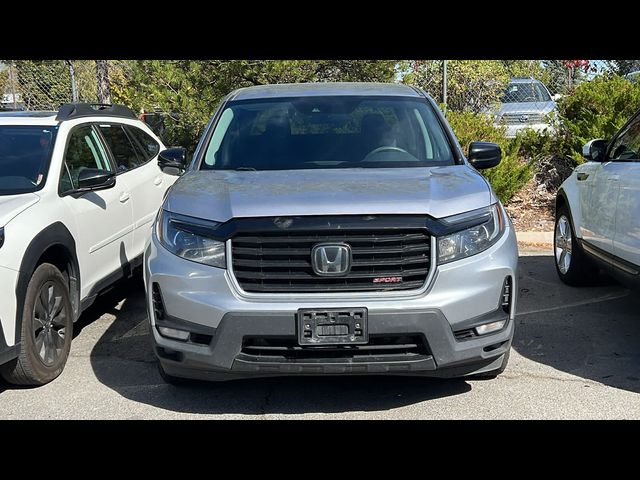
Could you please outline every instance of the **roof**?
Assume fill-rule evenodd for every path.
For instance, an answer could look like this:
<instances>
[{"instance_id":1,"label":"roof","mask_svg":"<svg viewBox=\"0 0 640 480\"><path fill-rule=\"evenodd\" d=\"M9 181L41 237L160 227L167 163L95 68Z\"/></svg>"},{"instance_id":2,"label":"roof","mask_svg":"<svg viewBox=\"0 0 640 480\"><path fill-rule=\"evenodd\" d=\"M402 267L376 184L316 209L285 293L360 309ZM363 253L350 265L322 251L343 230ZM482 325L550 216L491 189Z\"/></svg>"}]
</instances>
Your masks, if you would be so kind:
<instances>
[{"instance_id":1,"label":"roof","mask_svg":"<svg viewBox=\"0 0 640 480\"><path fill-rule=\"evenodd\" d=\"M510 83L542 83L542 82L532 77L514 77L510 79Z\"/></svg>"},{"instance_id":2,"label":"roof","mask_svg":"<svg viewBox=\"0 0 640 480\"><path fill-rule=\"evenodd\" d=\"M296 97L325 96L387 96L420 97L421 95L412 88L406 85L391 83L355 82L326 82L320 83L274 84L249 87L238 89L232 93L230 100L239 100Z\"/></svg>"},{"instance_id":3,"label":"roof","mask_svg":"<svg viewBox=\"0 0 640 480\"><path fill-rule=\"evenodd\" d=\"M49 126L54 126L60 123L56 119L57 112L51 111L4 111L0 110L0 125L26 125Z\"/></svg>"},{"instance_id":4,"label":"roof","mask_svg":"<svg viewBox=\"0 0 640 480\"><path fill-rule=\"evenodd\" d=\"M4 111L0 110L0 117L35 117L37 118L54 117L57 115L57 111Z\"/></svg>"},{"instance_id":5,"label":"roof","mask_svg":"<svg viewBox=\"0 0 640 480\"><path fill-rule=\"evenodd\" d=\"M138 120L135 114L127 107L116 104L71 103L62 105L58 111L24 111L4 110L0 109L0 125L30 125L49 126L58 125L61 121L74 120L80 118L91 118L95 117L96 120L109 120L116 119L120 121L123 119L134 120Z\"/></svg>"}]
</instances>

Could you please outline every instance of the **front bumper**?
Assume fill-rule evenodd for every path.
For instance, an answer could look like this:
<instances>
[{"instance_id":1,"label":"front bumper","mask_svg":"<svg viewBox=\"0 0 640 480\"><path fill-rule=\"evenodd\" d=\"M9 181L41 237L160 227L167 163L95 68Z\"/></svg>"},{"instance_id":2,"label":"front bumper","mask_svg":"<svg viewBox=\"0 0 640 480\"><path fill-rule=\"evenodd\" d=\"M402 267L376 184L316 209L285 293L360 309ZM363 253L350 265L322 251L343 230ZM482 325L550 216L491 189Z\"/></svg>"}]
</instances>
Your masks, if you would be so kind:
<instances>
[{"instance_id":1,"label":"front bumper","mask_svg":"<svg viewBox=\"0 0 640 480\"><path fill-rule=\"evenodd\" d=\"M488 250L472 257L436 267L427 287L418 293L368 296L353 294L350 298L327 294L301 296L276 294L259 298L248 296L236 288L228 271L194 263L175 256L159 245L154 234L145 254L144 274L147 291L147 301L156 353L165 371L174 376L215 380L249 376L344 374L387 374L443 376L457 376L484 372L499 368L513 338L518 256L516 238L512 227L508 227L502 238ZM268 337L296 337L296 313L299 308L338 308L367 307L369 314L369 335L376 336L412 334L424 338L426 350L418 355L386 357L376 356L324 358L320 355L296 359L275 356L269 357L248 355L243 349L245 338ZM456 338L455 333L479 324L506 318L510 319L499 332L462 340ZM200 336L198 342L182 342L160 336L156 323L193 332ZM512 295L511 310L506 314L500 306L502 289L506 277L512 278ZM156 321L152 298L152 284L159 286L164 307L164 319Z\"/></svg>"},{"instance_id":2,"label":"front bumper","mask_svg":"<svg viewBox=\"0 0 640 480\"><path fill-rule=\"evenodd\" d=\"M18 347L15 342L16 336L15 328L16 322L16 288L19 272L5 267L0 267L0 364L17 357Z\"/></svg>"}]
</instances>

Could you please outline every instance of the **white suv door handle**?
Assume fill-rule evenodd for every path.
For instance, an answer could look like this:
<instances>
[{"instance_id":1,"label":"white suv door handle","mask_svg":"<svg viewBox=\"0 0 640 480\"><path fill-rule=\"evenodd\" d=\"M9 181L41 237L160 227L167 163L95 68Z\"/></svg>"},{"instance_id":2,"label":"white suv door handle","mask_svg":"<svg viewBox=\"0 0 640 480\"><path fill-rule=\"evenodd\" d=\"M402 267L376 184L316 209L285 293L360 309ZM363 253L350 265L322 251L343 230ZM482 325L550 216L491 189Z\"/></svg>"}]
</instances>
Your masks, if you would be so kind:
<instances>
[{"instance_id":1,"label":"white suv door handle","mask_svg":"<svg viewBox=\"0 0 640 480\"><path fill-rule=\"evenodd\" d=\"M619 175L611 175L610 177L609 175L609 180L612 181L618 181L619 179Z\"/></svg>"},{"instance_id":2,"label":"white suv door handle","mask_svg":"<svg viewBox=\"0 0 640 480\"><path fill-rule=\"evenodd\" d=\"M130 194L127 192L122 192L119 198L119 200L122 204L123 203L127 202L130 198Z\"/></svg>"},{"instance_id":3,"label":"white suv door handle","mask_svg":"<svg viewBox=\"0 0 640 480\"><path fill-rule=\"evenodd\" d=\"M154 185L157 186L161 186L163 182L163 178L160 176L159 176L154 179Z\"/></svg>"}]
</instances>

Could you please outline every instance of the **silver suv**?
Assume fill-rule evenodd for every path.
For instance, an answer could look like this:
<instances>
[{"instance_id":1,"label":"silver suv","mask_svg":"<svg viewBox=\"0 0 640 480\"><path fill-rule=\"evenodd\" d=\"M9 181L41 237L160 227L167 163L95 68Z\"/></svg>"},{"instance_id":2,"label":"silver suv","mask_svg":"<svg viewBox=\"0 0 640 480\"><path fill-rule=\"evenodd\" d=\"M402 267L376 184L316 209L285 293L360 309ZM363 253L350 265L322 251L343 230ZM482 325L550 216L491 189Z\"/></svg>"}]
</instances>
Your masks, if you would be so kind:
<instances>
[{"instance_id":1,"label":"silver suv","mask_svg":"<svg viewBox=\"0 0 640 480\"><path fill-rule=\"evenodd\" d=\"M536 131L549 130L553 128L551 118L556 111L557 107L556 101L560 95L552 95L543 83L530 77L516 77L510 81L501 98L500 107L495 117L497 124L506 126L506 135L509 139L515 137L519 132L525 129L532 129Z\"/></svg>"},{"instance_id":2,"label":"silver suv","mask_svg":"<svg viewBox=\"0 0 640 480\"><path fill-rule=\"evenodd\" d=\"M496 166L502 156L497 144L473 142L466 158L436 103L421 90L398 84L328 83L260 86L236 90L226 97L211 120L185 173L172 187L158 216L145 257L145 279L153 342L163 379L174 384L185 378L219 380L252 376L378 374L450 376L476 375L492 377L505 370L513 335L518 251L512 223L486 180L475 169ZM161 153L164 168L179 172L185 152L173 149Z\"/></svg>"}]
</instances>

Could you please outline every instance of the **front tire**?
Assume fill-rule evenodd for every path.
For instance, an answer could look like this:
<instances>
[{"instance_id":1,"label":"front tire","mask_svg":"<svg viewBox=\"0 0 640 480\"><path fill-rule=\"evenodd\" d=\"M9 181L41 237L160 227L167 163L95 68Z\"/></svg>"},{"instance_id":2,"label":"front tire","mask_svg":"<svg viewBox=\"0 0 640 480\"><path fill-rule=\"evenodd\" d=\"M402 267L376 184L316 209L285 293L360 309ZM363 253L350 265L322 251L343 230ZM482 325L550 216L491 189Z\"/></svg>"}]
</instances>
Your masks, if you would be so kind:
<instances>
[{"instance_id":1,"label":"front tire","mask_svg":"<svg viewBox=\"0 0 640 480\"><path fill-rule=\"evenodd\" d=\"M562 282L568 285L575 286L579 286L586 285L593 281L597 273L597 269L588 258L578 243L577 240L568 207L564 205L557 209L554 232L554 257L556 270Z\"/></svg>"},{"instance_id":2,"label":"front tire","mask_svg":"<svg viewBox=\"0 0 640 480\"><path fill-rule=\"evenodd\" d=\"M20 350L17 358L1 367L0 374L10 384L39 386L50 382L59 376L63 370L69 354L73 330L73 313L68 286L61 272L53 264L43 263L36 268L27 287L22 315Z\"/></svg>"}]
</instances>

